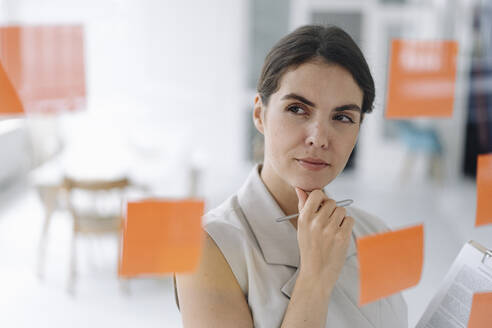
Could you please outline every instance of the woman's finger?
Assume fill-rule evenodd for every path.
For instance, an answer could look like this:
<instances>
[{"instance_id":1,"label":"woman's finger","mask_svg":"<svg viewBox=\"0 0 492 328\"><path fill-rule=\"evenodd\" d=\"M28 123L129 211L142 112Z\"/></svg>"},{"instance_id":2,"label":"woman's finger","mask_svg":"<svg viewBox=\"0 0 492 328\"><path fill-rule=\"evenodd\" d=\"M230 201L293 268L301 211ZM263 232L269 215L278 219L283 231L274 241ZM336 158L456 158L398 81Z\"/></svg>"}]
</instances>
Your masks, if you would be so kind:
<instances>
[{"instance_id":1,"label":"woman's finger","mask_svg":"<svg viewBox=\"0 0 492 328\"><path fill-rule=\"evenodd\" d=\"M343 234L350 234L355 223L354 219L350 216L345 216L340 227L340 228L339 232Z\"/></svg>"},{"instance_id":2,"label":"woman's finger","mask_svg":"<svg viewBox=\"0 0 492 328\"><path fill-rule=\"evenodd\" d=\"M305 204L308 197L308 194L303 190L297 187L295 187L295 189L298 199L298 209L300 213L302 209L303 209Z\"/></svg>"},{"instance_id":3,"label":"woman's finger","mask_svg":"<svg viewBox=\"0 0 492 328\"><path fill-rule=\"evenodd\" d=\"M327 199L323 202L322 206L317 215L317 218L322 221L322 226L326 226L332 221L332 217L334 212L337 207L336 206L336 202L332 199Z\"/></svg>"},{"instance_id":4,"label":"woman's finger","mask_svg":"<svg viewBox=\"0 0 492 328\"><path fill-rule=\"evenodd\" d=\"M332 223L330 224L333 224L334 228L338 228L341 227L342 223L343 222L346 215L346 209L343 207L336 207L333 212L332 217Z\"/></svg>"},{"instance_id":5,"label":"woman's finger","mask_svg":"<svg viewBox=\"0 0 492 328\"><path fill-rule=\"evenodd\" d=\"M313 190L309 195L305 203L301 213L302 219L302 220L309 221L313 219L318 209L321 205L323 201L328 199L326 195L320 190Z\"/></svg>"}]
</instances>

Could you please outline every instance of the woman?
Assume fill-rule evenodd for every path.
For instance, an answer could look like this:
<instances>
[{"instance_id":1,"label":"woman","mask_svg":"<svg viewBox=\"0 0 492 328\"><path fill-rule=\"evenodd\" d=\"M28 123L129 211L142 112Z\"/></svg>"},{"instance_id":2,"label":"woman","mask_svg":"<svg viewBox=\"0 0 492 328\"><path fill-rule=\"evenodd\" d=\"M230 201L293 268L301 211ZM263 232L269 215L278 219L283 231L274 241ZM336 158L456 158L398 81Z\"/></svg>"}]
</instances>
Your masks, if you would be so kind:
<instances>
[{"instance_id":1,"label":"woman","mask_svg":"<svg viewBox=\"0 0 492 328\"><path fill-rule=\"evenodd\" d=\"M202 260L196 272L177 276L177 295L185 328L190 327L392 327L407 327L407 309L403 298L398 294L362 307L358 307L359 285L355 238L387 229L381 221L356 208L337 207L334 200L322 190L344 169L356 142L364 114L371 112L374 98L374 83L367 64L360 50L348 34L336 27L304 26L287 35L275 45L266 58L255 97L253 119L256 127L264 136L265 144L264 163L255 166L241 189L218 207L206 214L204 220L206 235ZM299 218L277 223L275 218L300 212Z\"/></svg>"}]
</instances>

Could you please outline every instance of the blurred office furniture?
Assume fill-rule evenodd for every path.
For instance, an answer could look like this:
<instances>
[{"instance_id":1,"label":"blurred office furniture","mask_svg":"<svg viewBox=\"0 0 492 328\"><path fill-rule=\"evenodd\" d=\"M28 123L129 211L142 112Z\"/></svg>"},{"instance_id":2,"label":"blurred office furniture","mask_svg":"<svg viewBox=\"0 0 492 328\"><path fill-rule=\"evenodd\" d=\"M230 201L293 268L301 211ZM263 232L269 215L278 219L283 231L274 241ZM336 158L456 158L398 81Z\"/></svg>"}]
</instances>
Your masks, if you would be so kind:
<instances>
[{"instance_id":1,"label":"blurred office furniture","mask_svg":"<svg viewBox=\"0 0 492 328\"><path fill-rule=\"evenodd\" d=\"M52 217L55 211L60 208L60 203L61 203L64 190L61 184L44 184L38 183L34 185L40 198L44 211L44 220L43 220L41 236L39 242L37 265L37 273L39 278L43 278L44 273L44 269L48 231L51 224Z\"/></svg>"},{"instance_id":2,"label":"blurred office furniture","mask_svg":"<svg viewBox=\"0 0 492 328\"><path fill-rule=\"evenodd\" d=\"M121 228L122 216L122 202L125 189L130 185L128 178L124 176L115 179L101 180L86 180L76 179L66 176L64 177L63 186L67 192L67 205L73 219L73 232L71 246L70 273L68 285L68 292L74 293L76 274L76 264L77 260L76 247L76 243L78 235L91 235L114 234L119 238L119 233Z\"/></svg>"},{"instance_id":3,"label":"blurred office furniture","mask_svg":"<svg viewBox=\"0 0 492 328\"><path fill-rule=\"evenodd\" d=\"M46 152L42 152L38 150L36 154L41 154L44 159L43 163L33 168L29 173L29 182L36 192L40 200L43 211L43 220L41 234L39 241L37 264L37 274L39 278L43 278L44 274L44 269L46 248L49 229L51 225L53 213L58 210L63 210L67 208L66 203L66 195L63 186L63 153L59 152L48 157ZM32 158L36 157L34 149L38 146L42 145L44 136L40 134L37 141L32 140L36 136L31 130L29 134L30 144L29 152ZM35 165L35 160L32 164Z\"/></svg>"},{"instance_id":4,"label":"blurred office furniture","mask_svg":"<svg viewBox=\"0 0 492 328\"><path fill-rule=\"evenodd\" d=\"M104 235L113 235L119 238L123 196L128 197L141 197L148 196L150 189L148 185L134 181L131 173L116 166L106 167L102 164L98 165L99 171L86 172L81 169L91 164L91 161L79 162L80 158L77 156L71 161L66 151L33 170L30 175L31 184L38 194L44 211L44 215L38 249L37 272L39 278L43 278L49 230L53 220L53 214L57 211L68 212L72 227L72 237L70 255L69 276L67 290L73 294L75 288L77 255L76 246L78 236L87 235L93 236ZM126 284L120 284L123 291L127 291ZM75 162L79 165L70 165L69 162Z\"/></svg>"},{"instance_id":5,"label":"blurred office furniture","mask_svg":"<svg viewBox=\"0 0 492 328\"><path fill-rule=\"evenodd\" d=\"M43 278L47 237L52 216L57 209L64 208L64 191L62 184L62 170L61 159L64 148L63 141L59 133L57 116L33 116L26 119L26 125L28 133L28 139L29 149L25 152L29 154L31 170L29 174L29 179L31 184L37 192L44 210L44 218L39 243L37 265L37 274L39 278Z\"/></svg>"},{"instance_id":6,"label":"blurred office furniture","mask_svg":"<svg viewBox=\"0 0 492 328\"><path fill-rule=\"evenodd\" d=\"M442 182L443 162L442 158L443 150L442 144L436 129L431 126L420 126L414 123L407 121L397 121L396 125L398 136L405 146L407 150L407 155L403 163L400 175L402 182L410 178L412 169L415 165L415 160L419 154L423 154L427 157L429 164L429 176L438 182Z\"/></svg>"}]
</instances>

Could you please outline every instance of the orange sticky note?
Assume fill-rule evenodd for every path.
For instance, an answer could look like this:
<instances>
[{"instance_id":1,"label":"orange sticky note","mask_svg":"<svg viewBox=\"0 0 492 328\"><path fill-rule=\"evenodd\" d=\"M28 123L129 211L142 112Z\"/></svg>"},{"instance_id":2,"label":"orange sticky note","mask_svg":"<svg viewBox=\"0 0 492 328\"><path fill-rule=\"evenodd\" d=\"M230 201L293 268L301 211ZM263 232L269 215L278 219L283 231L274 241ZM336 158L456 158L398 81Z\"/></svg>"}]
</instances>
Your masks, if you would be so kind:
<instances>
[{"instance_id":1,"label":"orange sticky note","mask_svg":"<svg viewBox=\"0 0 492 328\"><path fill-rule=\"evenodd\" d=\"M457 65L458 42L454 41L439 41L393 40L391 46L390 67L388 81L386 110L385 114L386 118L396 119L416 117L452 117Z\"/></svg>"},{"instance_id":2,"label":"orange sticky note","mask_svg":"<svg viewBox=\"0 0 492 328\"><path fill-rule=\"evenodd\" d=\"M0 115L5 114L23 114L23 107L21 102L5 71L0 61Z\"/></svg>"},{"instance_id":3,"label":"orange sticky note","mask_svg":"<svg viewBox=\"0 0 492 328\"><path fill-rule=\"evenodd\" d=\"M475 293L473 297L472 305L471 310L470 317L467 328L488 328L492 327L492 292L488 292L486 293Z\"/></svg>"},{"instance_id":4,"label":"orange sticky note","mask_svg":"<svg viewBox=\"0 0 492 328\"><path fill-rule=\"evenodd\" d=\"M191 272L197 267L201 253L203 233L201 222L204 209L204 202L200 200L164 200L150 199L136 202L128 202L126 219L123 225L119 272L119 276L155 275L176 272Z\"/></svg>"},{"instance_id":5,"label":"orange sticky note","mask_svg":"<svg viewBox=\"0 0 492 328\"><path fill-rule=\"evenodd\" d=\"M475 226L479 226L488 224L492 224L492 157L492 153L490 154L486 154L478 155L477 166L477 206L476 219Z\"/></svg>"},{"instance_id":6,"label":"orange sticky note","mask_svg":"<svg viewBox=\"0 0 492 328\"><path fill-rule=\"evenodd\" d=\"M359 304L363 305L376 300L390 295L417 284L421 277L423 261L423 225L420 225L412 227L365 237L357 239L358 255L360 270L360 297Z\"/></svg>"},{"instance_id":7,"label":"orange sticky note","mask_svg":"<svg viewBox=\"0 0 492 328\"><path fill-rule=\"evenodd\" d=\"M10 81L17 92L26 113L56 113L62 111L81 109L85 108L86 102L85 70L84 55L84 38L83 27L79 25L53 25L51 26L8 26L0 27L0 59Z\"/></svg>"}]
</instances>

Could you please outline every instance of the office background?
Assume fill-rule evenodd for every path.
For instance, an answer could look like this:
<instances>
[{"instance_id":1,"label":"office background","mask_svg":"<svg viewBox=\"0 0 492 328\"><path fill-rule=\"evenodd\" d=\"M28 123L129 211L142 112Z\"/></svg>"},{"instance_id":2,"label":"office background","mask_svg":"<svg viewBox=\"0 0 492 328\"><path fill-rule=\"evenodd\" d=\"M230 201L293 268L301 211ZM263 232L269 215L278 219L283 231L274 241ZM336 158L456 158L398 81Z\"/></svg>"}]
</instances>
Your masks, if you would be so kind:
<instances>
[{"instance_id":1,"label":"office background","mask_svg":"<svg viewBox=\"0 0 492 328\"><path fill-rule=\"evenodd\" d=\"M308 23L336 24L346 29L363 49L375 79L377 91L374 112L365 119L356 149L346 170L329 186L339 198L350 197L366 210L377 215L394 229L422 222L426 225L425 263L421 283L403 293L408 301L410 327L414 326L463 243L472 238L492 248L492 227L473 228L476 206L475 175L477 154L492 152L492 33L492 7L489 1L469 0L284 0L265 1L255 0L166 1L150 0L0 0L0 25L34 25L79 24L83 25L87 104L84 110L53 115L31 115L24 118L0 117L0 310L0 327L61 326L84 327L88 325L129 327L138 324L150 327L181 327L169 277L131 279L123 290L116 276L118 243L115 237L80 238L78 245L76 293L67 293L66 285L69 274L71 232L70 213L62 206L56 209L46 235L44 263L39 268L39 247L42 239L45 207L36 186L54 181L67 170L80 175L125 173L154 196L171 197L199 196L205 199L207 209L213 208L239 188L255 161L261 160L261 137L255 132L251 118L255 86L265 54L279 38L298 26ZM458 67L453 117L445 119L412 119L409 139L405 126L384 118L390 40L394 38L433 40L450 39L459 41ZM441 152L429 145L438 142Z\"/></svg>"}]
</instances>

